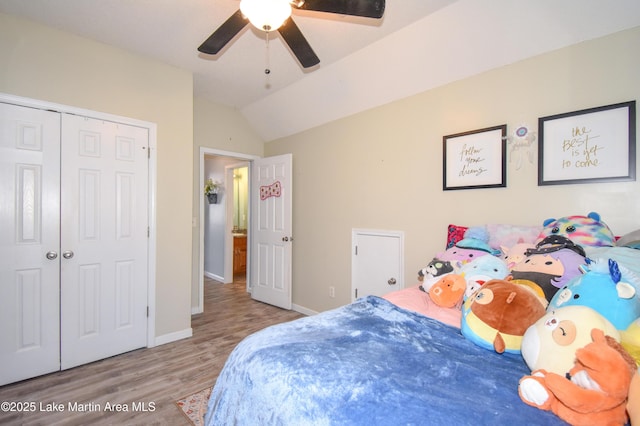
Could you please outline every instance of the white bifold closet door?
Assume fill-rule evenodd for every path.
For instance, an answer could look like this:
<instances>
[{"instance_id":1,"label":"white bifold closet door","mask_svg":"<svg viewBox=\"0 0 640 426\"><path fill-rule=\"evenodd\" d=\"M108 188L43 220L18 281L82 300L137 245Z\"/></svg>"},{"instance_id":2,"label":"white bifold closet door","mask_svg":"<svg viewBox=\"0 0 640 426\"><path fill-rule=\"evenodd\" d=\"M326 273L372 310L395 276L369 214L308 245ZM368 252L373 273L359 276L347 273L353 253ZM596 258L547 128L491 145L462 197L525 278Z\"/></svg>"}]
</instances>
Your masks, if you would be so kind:
<instances>
[{"instance_id":1,"label":"white bifold closet door","mask_svg":"<svg viewBox=\"0 0 640 426\"><path fill-rule=\"evenodd\" d=\"M60 312L59 291L60 264L59 260L60 228L60 114L53 112L21 107L0 103L0 385L55 371L60 369L60 333L59 322Z\"/></svg>"},{"instance_id":2,"label":"white bifold closet door","mask_svg":"<svg viewBox=\"0 0 640 426\"><path fill-rule=\"evenodd\" d=\"M61 193L61 368L65 369L135 349L146 345L147 319L148 163L148 129L71 115L62 115Z\"/></svg>"},{"instance_id":3,"label":"white bifold closet door","mask_svg":"<svg viewBox=\"0 0 640 426\"><path fill-rule=\"evenodd\" d=\"M0 118L2 129L0 176L1 217L0 226L0 365L0 385L75 366L146 346L147 326L148 254L148 129L84 117L5 104L0 104Z\"/></svg>"}]
</instances>

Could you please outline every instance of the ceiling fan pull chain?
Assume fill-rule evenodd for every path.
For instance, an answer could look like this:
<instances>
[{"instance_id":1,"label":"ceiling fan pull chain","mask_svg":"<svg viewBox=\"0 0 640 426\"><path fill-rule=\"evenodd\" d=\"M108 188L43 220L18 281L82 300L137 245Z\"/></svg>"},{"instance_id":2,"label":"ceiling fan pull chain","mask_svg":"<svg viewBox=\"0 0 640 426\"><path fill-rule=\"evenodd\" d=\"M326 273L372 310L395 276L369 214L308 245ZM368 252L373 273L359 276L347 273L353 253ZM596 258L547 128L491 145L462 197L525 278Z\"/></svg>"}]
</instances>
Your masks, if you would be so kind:
<instances>
[{"instance_id":1,"label":"ceiling fan pull chain","mask_svg":"<svg viewBox=\"0 0 640 426\"><path fill-rule=\"evenodd\" d=\"M266 67L264 73L268 76L271 72L270 67L270 63L269 38L269 32L266 32L266 59L265 57ZM268 85L268 80L267 83Z\"/></svg>"}]
</instances>

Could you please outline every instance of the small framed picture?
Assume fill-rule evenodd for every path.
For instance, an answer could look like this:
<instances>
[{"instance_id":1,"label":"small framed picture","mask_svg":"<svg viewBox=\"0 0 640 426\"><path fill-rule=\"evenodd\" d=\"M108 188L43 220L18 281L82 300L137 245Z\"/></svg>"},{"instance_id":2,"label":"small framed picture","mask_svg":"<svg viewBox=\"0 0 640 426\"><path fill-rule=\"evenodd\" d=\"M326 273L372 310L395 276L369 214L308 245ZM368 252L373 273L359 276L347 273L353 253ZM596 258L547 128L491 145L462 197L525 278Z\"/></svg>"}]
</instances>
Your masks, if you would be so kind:
<instances>
[{"instance_id":1,"label":"small framed picture","mask_svg":"<svg viewBox=\"0 0 640 426\"><path fill-rule=\"evenodd\" d=\"M538 185L575 184L614 181L635 181L636 163L636 122L635 101L621 103L539 118L538 171Z\"/></svg>"},{"instance_id":2,"label":"small framed picture","mask_svg":"<svg viewBox=\"0 0 640 426\"><path fill-rule=\"evenodd\" d=\"M485 188L506 187L506 124L487 128L450 135L443 137L443 190L451 190Z\"/></svg>"}]
</instances>

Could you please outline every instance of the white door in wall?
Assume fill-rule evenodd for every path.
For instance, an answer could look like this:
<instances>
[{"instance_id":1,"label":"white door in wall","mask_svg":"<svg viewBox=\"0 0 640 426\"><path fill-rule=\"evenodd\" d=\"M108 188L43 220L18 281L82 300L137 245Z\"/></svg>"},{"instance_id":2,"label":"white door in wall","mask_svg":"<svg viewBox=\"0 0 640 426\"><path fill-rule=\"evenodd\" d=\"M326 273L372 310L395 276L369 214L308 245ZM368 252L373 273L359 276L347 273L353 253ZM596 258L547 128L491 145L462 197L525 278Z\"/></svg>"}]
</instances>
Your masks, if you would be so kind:
<instances>
[{"instance_id":1,"label":"white door in wall","mask_svg":"<svg viewBox=\"0 0 640 426\"><path fill-rule=\"evenodd\" d=\"M61 367L65 369L146 346L147 325L148 215L148 129L78 116L65 114L62 120L61 210L62 214L61 267Z\"/></svg>"},{"instance_id":2,"label":"white door in wall","mask_svg":"<svg viewBox=\"0 0 640 426\"><path fill-rule=\"evenodd\" d=\"M251 177L252 186L251 215L252 226L249 234L250 242L250 271L249 278L252 297L257 300L286 309L291 309L292 301L291 286L292 230L292 154L276 156L254 160L252 164Z\"/></svg>"},{"instance_id":3,"label":"white door in wall","mask_svg":"<svg viewBox=\"0 0 640 426\"><path fill-rule=\"evenodd\" d=\"M148 129L72 115L0 103L0 385L71 367L145 346L147 335L148 241Z\"/></svg>"},{"instance_id":4,"label":"white door in wall","mask_svg":"<svg viewBox=\"0 0 640 426\"><path fill-rule=\"evenodd\" d=\"M352 301L368 295L382 296L390 292L404 288L404 264L403 260L404 234L400 231L385 231L353 229L352 234Z\"/></svg>"},{"instance_id":5,"label":"white door in wall","mask_svg":"<svg viewBox=\"0 0 640 426\"><path fill-rule=\"evenodd\" d=\"M59 370L60 366L59 291L60 255L60 205L59 201L60 161L60 117L58 113L0 103L0 385Z\"/></svg>"}]
</instances>

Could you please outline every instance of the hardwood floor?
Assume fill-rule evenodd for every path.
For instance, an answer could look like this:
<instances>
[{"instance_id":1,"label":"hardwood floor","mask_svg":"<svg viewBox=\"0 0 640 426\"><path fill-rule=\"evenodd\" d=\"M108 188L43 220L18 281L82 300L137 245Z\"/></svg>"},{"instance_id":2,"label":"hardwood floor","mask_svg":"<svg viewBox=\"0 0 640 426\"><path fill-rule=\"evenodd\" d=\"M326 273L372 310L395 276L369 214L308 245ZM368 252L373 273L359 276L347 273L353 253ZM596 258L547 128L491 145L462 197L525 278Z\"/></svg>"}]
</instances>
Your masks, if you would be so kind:
<instances>
[{"instance_id":1,"label":"hardwood floor","mask_svg":"<svg viewBox=\"0 0 640 426\"><path fill-rule=\"evenodd\" d=\"M230 352L238 342L251 333L270 325L299 318L303 315L252 300L245 290L244 282L223 285L205 278L204 313L192 318L193 337L153 348L145 348L68 370L0 387L0 402L34 402L35 411L21 413L0 411L0 424L21 425L149 425L188 425L186 418L175 404L178 399L213 385ZM118 403L130 410L127 412L107 411L108 403L115 409ZM69 411L69 403L88 408L87 412ZM63 406L64 412L44 411ZM148 411L139 411L145 407Z\"/></svg>"}]
</instances>

